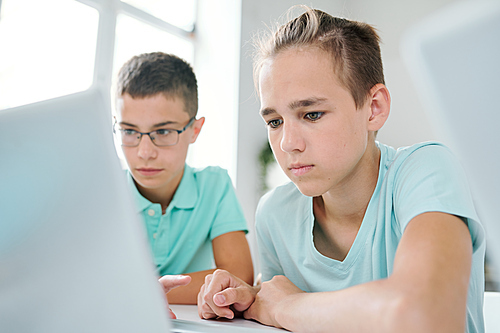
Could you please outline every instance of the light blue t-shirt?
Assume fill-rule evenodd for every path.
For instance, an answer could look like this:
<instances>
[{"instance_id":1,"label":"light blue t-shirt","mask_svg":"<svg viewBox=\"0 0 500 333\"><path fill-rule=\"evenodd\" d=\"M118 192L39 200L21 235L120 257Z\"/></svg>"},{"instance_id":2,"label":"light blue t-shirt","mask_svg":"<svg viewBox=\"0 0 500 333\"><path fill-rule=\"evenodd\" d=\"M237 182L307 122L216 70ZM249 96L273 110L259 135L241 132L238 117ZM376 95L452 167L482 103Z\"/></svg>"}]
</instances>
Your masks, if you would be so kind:
<instances>
[{"instance_id":1,"label":"light blue t-shirt","mask_svg":"<svg viewBox=\"0 0 500 333\"><path fill-rule=\"evenodd\" d=\"M212 239L229 232L238 231L248 232L246 222L239 202L237 198L230 178L226 170L219 167L208 167L200 169L191 168L186 163L183 176L171 202L162 216L161 204L151 202L142 196L137 189L132 177L128 171L128 180L140 214L144 221L155 264L159 275L188 273L215 268L212 246Z\"/></svg>"},{"instance_id":2,"label":"light blue t-shirt","mask_svg":"<svg viewBox=\"0 0 500 333\"><path fill-rule=\"evenodd\" d=\"M414 217L425 212L436 211L443 212L463 217L467 223L470 231L473 247L472 268L467 299L467 325L469 333L484 331L483 312L485 239L484 233L476 213L466 178L461 167L449 149L440 144L428 142L396 150L390 147L377 142L381 154L378 181L359 230L352 247L343 261L334 260L323 255L316 250L313 241L313 231L314 221L312 197L302 195L293 183L288 183L269 192L260 200L256 215L256 228L263 282L269 280L276 275L284 275L302 290L309 292L332 291L387 277L392 273L396 250L406 226Z\"/></svg>"}]
</instances>

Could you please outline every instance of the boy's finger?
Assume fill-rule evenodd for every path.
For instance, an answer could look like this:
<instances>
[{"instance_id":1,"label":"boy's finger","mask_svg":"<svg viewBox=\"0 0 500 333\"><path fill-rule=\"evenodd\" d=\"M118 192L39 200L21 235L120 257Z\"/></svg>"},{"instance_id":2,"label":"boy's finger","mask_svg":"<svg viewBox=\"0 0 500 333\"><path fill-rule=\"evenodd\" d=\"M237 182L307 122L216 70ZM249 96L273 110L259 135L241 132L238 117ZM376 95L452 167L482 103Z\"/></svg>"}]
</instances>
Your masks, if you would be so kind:
<instances>
[{"instance_id":1,"label":"boy's finger","mask_svg":"<svg viewBox=\"0 0 500 333\"><path fill-rule=\"evenodd\" d=\"M190 283L191 279L191 277L187 275L167 275L160 278L159 281L162 285L164 289L164 292L167 293L171 290L177 287L186 285Z\"/></svg>"},{"instance_id":2,"label":"boy's finger","mask_svg":"<svg viewBox=\"0 0 500 333\"><path fill-rule=\"evenodd\" d=\"M215 305L219 307L228 307L232 304L237 311L243 311L247 309L253 302L255 297L251 291L247 288L228 288L216 294L215 293L213 300Z\"/></svg>"},{"instance_id":3,"label":"boy's finger","mask_svg":"<svg viewBox=\"0 0 500 333\"><path fill-rule=\"evenodd\" d=\"M209 286L212 279L213 275L214 274L209 274L205 276L205 282L204 284L208 286L208 284Z\"/></svg>"}]
</instances>

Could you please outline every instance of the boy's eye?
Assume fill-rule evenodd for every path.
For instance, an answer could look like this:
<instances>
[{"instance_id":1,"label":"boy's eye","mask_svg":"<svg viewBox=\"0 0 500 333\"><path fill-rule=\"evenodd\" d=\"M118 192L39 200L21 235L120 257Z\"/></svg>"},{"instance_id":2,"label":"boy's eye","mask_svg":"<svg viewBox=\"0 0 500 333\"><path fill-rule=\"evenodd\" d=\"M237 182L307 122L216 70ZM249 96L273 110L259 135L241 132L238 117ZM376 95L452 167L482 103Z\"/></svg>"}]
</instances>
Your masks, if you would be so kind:
<instances>
[{"instance_id":1,"label":"boy's eye","mask_svg":"<svg viewBox=\"0 0 500 333\"><path fill-rule=\"evenodd\" d=\"M160 136L165 136L171 133L173 131L166 129L158 129L160 130L156 130L156 134Z\"/></svg>"},{"instance_id":2,"label":"boy's eye","mask_svg":"<svg viewBox=\"0 0 500 333\"><path fill-rule=\"evenodd\" d=\"M274 119L270 121L267 124L268 126L272 128L276 128L280 126L281 125L283 121L280 119Z\"/></svg>"},{"instance_id":3,"label":"boy's eye","mask_svg":"<svg viewBox=\"0 0 500 333\"><path fill-rule=\"evenodd\" d=\"M123 135L128 136L133 136L137 135L138 132L134 130L130 129L122 129Z\"/></svg>"},{"instance_id":4,"label":"boy's eye","mask_svg":"<svg viewBox=\"0 0 500 333\"><path fill-rule=\"evenodd\" d=\"M315 121L319 119L323 116L324 112L310 112L305 115L305 116L308 120Z\"/></svg>"}]
</instances>

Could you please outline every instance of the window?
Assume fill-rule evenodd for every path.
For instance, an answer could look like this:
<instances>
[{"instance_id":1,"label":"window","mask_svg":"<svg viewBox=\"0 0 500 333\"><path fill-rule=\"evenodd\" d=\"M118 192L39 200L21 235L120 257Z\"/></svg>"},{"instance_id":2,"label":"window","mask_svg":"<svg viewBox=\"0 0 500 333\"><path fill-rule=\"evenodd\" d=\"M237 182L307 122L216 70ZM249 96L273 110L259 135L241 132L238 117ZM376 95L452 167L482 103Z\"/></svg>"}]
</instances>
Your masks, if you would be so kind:
<instances>
[{"instance_id":1,"label":"window","mask_svg":"<svg viewBox=\"0 0 500 333\"><path fill-rule=\"evenodd\" d=\"M180 1L176 0L172 1L158 0L122 0L122 1L142 10L162 20L187 31L193 31L195 24L196 5L195 1Z\"/></svg>"},{"instance_id":2,"label":"window","mask_svg":"<svg viewBox=\"0 0 500 333\"><path fill-rule=\"evenodd\" d=\"M18 106L56 97L88 89L92 85L99 15L97 10L75 1L59 0L3 0L1 4L0 19L0 44L2 48L0 55L0 109Z\"/></svg>"},{"instance_id":3,"label":"window","mask_svg":"<svg viewBox=\"0 0 500 333\"><path fill-rule=\"evenodd\" d=\"M194 51L194 47L192 42L178 37L162 30L158 29L139 20L124 14L119 14L117 18L116 29L114 72L117 73L122 64L133 56L142 53L156 51L160 50L167 53L173 53L182 58L191 64L193 63ZM117 76L113 74L113 79Z\"/></svg>"},{"instance_id":4,"label":"window","mask_svg":"<svg viewBox=\"0 0 500 333\"><path fill-rule=\"evenodd\" d=\"M113 58L113 72L101 73L96 79L103 77L108 84L123 63L135 54L153 51L161 51L174 53L192 63L194 55L192 32L195 20L195 0L187 1L161 1L77 0L2 0L0 12L0 44L2 48L0 55L0 109L8 108L52 98L88 89L94 83L95 60L101 63L109 62L102 58ZM115 40L115 49L104 47L104 52L96 55L99 34L105 38L99 42L112 44ZM103 16L104 24L99 24L99 11ZM159 13L159 18L148 13ZM139 5L138 9L128 4Z\"/></svg>"},{"instance_id":5,"label":"window","mask_svg":"<svg viewBox=\"0 0 500 333\"><path fill-rule=\"evenodd\" d=\"M227 169L232 179L236 179L236 147L238 96L239 49L241 2L233 0L196 1L191 0L0 0L0 105L0 110L86 90L94 84L109 88L111 104L113 102L114 82L119 68L132 56L143 52L161 51L175 54L192 64L198 80L199 90L199 115L207 118L199 139L189 150L187 163L194 166L217 165ZM198 18L196 13L204 14Z\"/></svg>"}]
</instances>

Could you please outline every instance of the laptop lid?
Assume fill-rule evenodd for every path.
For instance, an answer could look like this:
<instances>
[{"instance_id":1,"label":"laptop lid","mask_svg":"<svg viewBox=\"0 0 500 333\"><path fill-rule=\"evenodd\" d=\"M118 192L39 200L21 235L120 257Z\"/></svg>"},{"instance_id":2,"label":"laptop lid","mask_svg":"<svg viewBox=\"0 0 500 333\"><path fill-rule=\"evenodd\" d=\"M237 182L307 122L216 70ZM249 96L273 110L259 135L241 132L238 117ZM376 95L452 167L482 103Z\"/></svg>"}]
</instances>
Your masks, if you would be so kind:
<instances>
[{"instance_id":1,"label":"laptop lid","mask_svg":"<svg viewBox=\"0 0 500 333\"><path fill-rule=\"evenodd\" d=\"M110 113L102 93L95 88L84 92L0 112L0 326L4 332L167 332L170 328L164 296L156 276L143 228L138 218L113 144Z\"/></svg>"}]
</instances>

